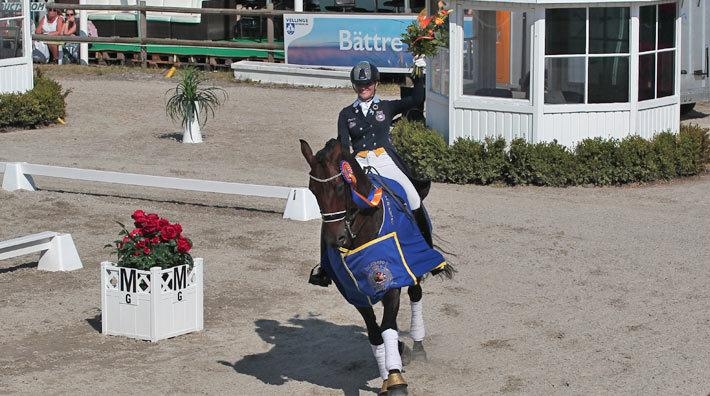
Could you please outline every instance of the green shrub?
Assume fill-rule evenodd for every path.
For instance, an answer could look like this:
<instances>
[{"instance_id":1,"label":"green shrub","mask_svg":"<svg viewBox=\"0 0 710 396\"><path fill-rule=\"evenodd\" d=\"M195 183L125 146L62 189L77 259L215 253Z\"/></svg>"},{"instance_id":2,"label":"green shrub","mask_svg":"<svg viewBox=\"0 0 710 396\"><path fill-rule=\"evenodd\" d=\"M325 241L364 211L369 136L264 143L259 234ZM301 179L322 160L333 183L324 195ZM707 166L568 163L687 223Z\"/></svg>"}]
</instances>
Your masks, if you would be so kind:
<instances>
[{"instance_id":1,"label":"green shrub","mask_svg":"<svg viewBox=\"0 0 710 396\"><path fill-rule=\"evenodd\" d=\"M65 116L65 99L70 91L63 92L59 83L43 76L38 72L34 79L34 89L21 94L0 94L0 129L7 128L35 128L56 122L58 118Z\"/></svg>"},{"instance_id":2,"label":"green shrub","mask_svg":"<svg viewBox=\"0 0 710 396\"><path fill-rule=\"evenodd\" d=\"M658 179L658 168L654 153L652 142L637 135L633 135L622 139L619 145L616 179L618 183L645 182Z\"/></svg>"},{"instance_id":3,"label":"green shrub","mask_svg":"<svg viewBox=\"0 0 710 396\"><path fill-rule=\"evenodd\" d=\"M447 154L447 144L440 135L420 122L414 122L406 120L400 120L395 126L392 131L392 141L394 146L404 161L411 169L414 177L420 179L428 179L438 181L442 181L445 179L441 175L441 167Z\"/></svg>"},{"instance_id":4,"label":"green shrub","mask_svg":"<svg viewBox=\"0 0 710 396\"><path fill-rule=\"evenodd\" d=\"M710 136L707 129L695 125L689 126L683 125L677 135L669 132L659 133L650 141L638 136L630 136L621 140L597 138L583 140L571 151L556 142L531 144L522 139L514 139L508 147L503 137L487 138L482 142L459 138L449 148L437 132L417 122L400 121L393 130L393 142L396 149L418 178L424 177L436 181L459 183L488 184L502 182L513 185L565 186L583 184L606 185L650 181L697 174L703 171L710 160Z\"/></svg>"},{"instance_id":5,"label":"green shrub","mask_svg":"<svg viewBox=\"0 0 710 396\"><path fill-rule=\"evenodd\" d=\"M535 144L528 143L522 138L512 140L508 154L509 162L506 181L512 185L525 184L554 186L559 187L569 185L574 178L575 168L574 157L570 151L555 141L550 143L543 142Z\"/></svg>"},{"instance_id":6,"label":"green shrub","mask_svg":"<svg viewBox=\"0 0 710 396\"><path fill-rule=\"evenodd\" d=\"M485 143L485 149L483 153L483 160L480 167L475 174L474 182L479 183L484 185L504 181L504 176L508 163L506 148L507 144L504 138L500 136L495 138L491 137L486 137L484 141Z\"/></svg>"},{"instance_id":7,"label":"green shrub","mask_svg":"<svg viewBox=\"0 0 710 396\"><path fill-rule=\"evenodd\" d=\"M676 136L670 132L661 132L663 133L656 134L652 140L652 145L655 156L655 160L658 171L658 178L663 179L671 179L677 175L676 166L676 159L677 145Z\"/></svg>"},{"instance_id":8,"label":"green shrub","mask_svg":"<svg viewBox=\"0 0 710 396\"><path fill-rule=\"evenodd\" d=\"M703 128L696 124L682 125L681 126L678 136L678 143L679 147L678 156L678 169L680 174L696 174L704 170L706 164L710 164L710 133L708 128Z\"/></svg>"},{"instance_id":9,"label":"green shrub","mask_svg":"<svg viewBox=\"0 0 710 396\"><path fill-rule=\"evenodd\" d=\"M612 138L607 140L600 137L585 139L575 147L575 154L578 171L576 177L576 184L583 184L606 185L618 183L617 167L618 161L618 150L619 144L618 140Z\"/></svg>"},{"instance_id":10,"label":"green shrub","mask_svg":"<svg viewBox=\"0 0 710 396\"><path fill-rule=\"evenodd\" d=\"M444 159L441 169L441 175L444 181L461 184L472 183L477 179L477 172L482 166L484 160L485 152L484 144L469 139L459 138L454 143L449 149L447 154Z\"/></svg>"}]
</instances>

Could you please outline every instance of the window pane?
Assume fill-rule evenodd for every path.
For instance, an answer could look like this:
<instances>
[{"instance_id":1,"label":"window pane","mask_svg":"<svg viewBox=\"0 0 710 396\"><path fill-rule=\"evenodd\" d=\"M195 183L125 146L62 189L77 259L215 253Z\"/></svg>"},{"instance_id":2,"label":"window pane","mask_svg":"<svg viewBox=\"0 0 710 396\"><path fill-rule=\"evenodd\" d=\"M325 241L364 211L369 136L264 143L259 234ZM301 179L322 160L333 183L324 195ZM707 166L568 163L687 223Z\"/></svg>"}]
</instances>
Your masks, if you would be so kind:
<instances>
[{"instance_id":1,"label":"window pane","mask_svg":"<svg viewBox=\"0 0 710 396\"><path fill-rule=\"evenodd\" d=\"M505 10L464 10L464 25L463 94L470 95L522 99L528 97L530 54L530 42L529 25L526 13L516 12Z\"/></svg>"},{"instance_id":2,"label":"window pane","mask_svg":"<svg viewBox=\"0 0 710 396\"><path fill-rule=\"evenodd\" d=\"M658 12L659 12L658 19L658 48L661 49L675 47L675 29L676 7L676 3L668 3L666 4L659 5Z\"/></svg>"},{"instance_id":3,"label":"window pane","mask_svg":"<svg viewBox=\"0 0 710 396\"><path fill-rule=\"evenodd\" d=\"M584 103L584 83L585 79L584 72L584 68L585 58L547 58L545 64L545 103L550 104L579 103Z\"/></svg>"},{"instance_id":4,"label":"window pane","mask_svg":"<svg viewBox=\"0 0 710 396\"><path fill-rule=\"evenodd\" d=\"M675 51L668 51L666 52L659 52L657 57L658 75L657 98L674 95L675 72L674 65Z\"/></svg>"},{"instance_id":5,"label":"window pane","mask_svg":"<svg viewBox=\"0 0 710 396\"><path fill-rule=\"evenodd\" d=\"M0 20L0 59L5 59L19 57L23 57L23 45L22 22L22 18Z\"/></svg>"},{"instance_id":6,"label":"window pane","mask_svg":"<svg viewBox=\"0 0 710 396\"><path fill-rule=\"evenodd\" d=\"M586 51L586 9L582 8L571 8L567 9L546 9L545 52L548 55L571 54L584 54Z\"/></svg>"},{"instance_id":7,"label":"window pane","mask_svg":"<svg viewBox=\"0 0 710 396\"><path fill-rule=\"evenodd\" d=\"M589 75L588 103L603 103L628 102L629 98L629 57L595 57L589 59L589 67L588 71Z\"/></svg>"},{"instance_id":8,"label":"window pane","mask_svg":"<svg viewBox=\"0 0 710 396\"><path fill-rule=\"evenodd\" d=\"M639 101L651 99L655 98L655 54L650 54L639 56L639 75L638 98Z\"/></svg>"},{"instance_id":9,"label":"window pane","mask_svg":"<svg viewBox=\"0 0 710 396\"><path fill-rule=\"evenodd\" d=\"M629 53L629 28L630 8L589 8L590 53Z\"/></svg>"}]
</instances>

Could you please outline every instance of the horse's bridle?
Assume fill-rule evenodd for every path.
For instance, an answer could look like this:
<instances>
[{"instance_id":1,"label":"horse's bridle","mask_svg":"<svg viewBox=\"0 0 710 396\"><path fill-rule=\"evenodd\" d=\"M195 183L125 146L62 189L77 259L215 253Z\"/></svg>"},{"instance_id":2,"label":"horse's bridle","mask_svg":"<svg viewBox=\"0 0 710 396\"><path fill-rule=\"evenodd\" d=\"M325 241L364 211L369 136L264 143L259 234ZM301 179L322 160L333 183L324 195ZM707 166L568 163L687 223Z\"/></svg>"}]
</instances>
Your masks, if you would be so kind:
<instances>
[{"instance_id":1,"label":"horse's bridle","mask_svg":"<svg viewBox=\"0 0 710 396\"><path fill-rule=\"evenodd\" d=\"M346 204L346 210L341 211L326 213L321 212L322 220L323 223L330 223L343 221L345 228L349 235L352 241L357 237L357 233L353 233L351 226L360 210L356 206L356 210L352 212L349 209ZM320 183L326 183L343 176L342 170L341 172L327 178L321 179L309 174L310 179ZM349 190L351 186L343 181ZM347 214L351 212L351 216Z\"/></svg>"}]
</instances>

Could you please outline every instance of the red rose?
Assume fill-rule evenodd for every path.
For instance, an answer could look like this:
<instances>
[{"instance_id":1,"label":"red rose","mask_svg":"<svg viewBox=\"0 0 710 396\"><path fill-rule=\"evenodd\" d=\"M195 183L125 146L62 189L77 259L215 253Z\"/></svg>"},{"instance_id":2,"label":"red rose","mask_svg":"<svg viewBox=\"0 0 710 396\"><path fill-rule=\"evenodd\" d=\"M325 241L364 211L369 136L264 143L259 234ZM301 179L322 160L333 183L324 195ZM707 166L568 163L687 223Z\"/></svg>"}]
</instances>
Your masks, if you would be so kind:
<instances>
[{"instance_id":1,"label":"red rose","mask_svg":"<svg viewBox=\"0 0 710 396\"><path fill-rule=\"evenodd\" d=\"M174 223L173 225L176 229L178 234L182 233L183 230L181 225L178 223Z\"/></svg>"},{"instance_id":2,"label":"red rose","mask_svg":"<svg viewBox=\"0 0 710 396\"><path fill-rule=\"evenodd\" d=\"M135 228L137 229L132 230L129 234L130 237L134 238L142 235L142 230L139 228Z\"/></svg>"},{"instance_id":3,"label":"red rose","mask_svg":"<svg viewBox=\"0 0 710 396\"><path fill-rule=\"evenodd\" d=\"M163 218L161 218L160 220L159 218L159 223L158 223L160 228L162 228L170 224L168 220Z\"/></svg>"},{"instance_id":4,"label":"red rose","mask_svg":"<svg viewBox=\"0 0 710 396\"><path fill-rule=\"evenodd\" d=\"M172 225L168 225L160 229L161 238L165 241L168 241L174 239L176 239L179 235L177 228Z\"/></svg>"},{"instance_id":5,"label":"red rose","mask_svg":"<svg viewBox=\"0 0 710 396\"><path fill-rule=\"evenodd\" d=\"M146 247L143 249L143 253L146 255L149 255L151 252L150 248Z\"/></svg>"},{"instance_id":6,"label":"red rose","mask_svg":"<svg viewBox=\"0 0 710 396\"><path fill-rule=\"evenodd\" d=\"M151 219L147 217L146 216L146 220L143 225L143 230L144 234L152 234L158 231L158 219Z\"/></svg>"},{"instance_id":7,"label":"red rose","mask_svg":"<svg viewBox=\"0 0 710 396\"><path fill-rule=\"evenodd\" d=\"M152 238L151 241L152 244L156 245L160 243L160 238L159 238L156 236Z\"/></svg>"},{"instance_id":8,"label":"red rose","mask_svg":"<svg viewBox=\"0 0 710 396\"><path fill-rule=\"evenodd\" d=\"M178 252L183 253L188 253L191 248L191 244L189 240L185 238L180 237L177 241L177 248Z\"/></svg>"},{"instance_id":9,"label":"red rose","mask_svg":"<svg viewBox=\"0 0 710 396\"><path fill-rule=\"evenodd\" d=\"M138 220L141 219L146 215L144 211L142 210L135 210L131 217L136 221L140 221Z\"/></svg>"}]
</instances>

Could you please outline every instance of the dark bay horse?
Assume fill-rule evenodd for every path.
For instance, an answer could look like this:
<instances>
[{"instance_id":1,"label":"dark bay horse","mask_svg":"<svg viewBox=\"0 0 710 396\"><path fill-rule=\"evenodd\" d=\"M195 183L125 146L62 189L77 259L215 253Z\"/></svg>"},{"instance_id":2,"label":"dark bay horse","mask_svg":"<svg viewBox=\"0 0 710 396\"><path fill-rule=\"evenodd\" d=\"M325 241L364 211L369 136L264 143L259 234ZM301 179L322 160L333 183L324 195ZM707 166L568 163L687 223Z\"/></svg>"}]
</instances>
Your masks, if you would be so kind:
<instances>
[{"instance_id":1,"label":"dark bay horse","mask_svg":"<svg viewBox=\"0 0 710 396\"><path fill-rule=\"evenodd\" d=\"M426 354L422 342L425 334L422 312L422 289L420 281L424 273L434 270L451 277L453 270L443 259L441 255L427 244L415 223L404 220L405 231L393 232L378 237L397 211L409 211L396 204L396 198L391 200L392 190L373 182L350 153L342 147L336 139L332 139L315 155L306 141L300 140L302 153L311 168L309 187L317 199L322 215L323 236L327 245L328 257L320 265L333 280L341 293L359 311L365 322L369 339L383 382L380 394L407 395L407 384L402 375L402 357L399 352L403 345L399 340L397 321L400 301L401 287L406 286L412 307L410 334L413 339L412 358L426 360ZM372 304L382 300L383 308L382 322L378 325ZM365 265L349 262L348 258L359 259L358 254L364 255ZM375 245L382 245L380 249L385 258L367 249ZM414 256L422 256L425 263L416 267ZM406 257L405 249L413 249L417 252ZM398 277L398 271L404 272L404 266L407 273ZM400 258L403 265L394 263Z\"/></svg>"}]
</instances>

